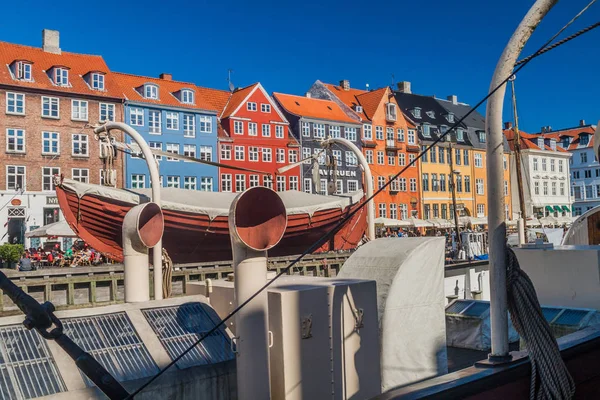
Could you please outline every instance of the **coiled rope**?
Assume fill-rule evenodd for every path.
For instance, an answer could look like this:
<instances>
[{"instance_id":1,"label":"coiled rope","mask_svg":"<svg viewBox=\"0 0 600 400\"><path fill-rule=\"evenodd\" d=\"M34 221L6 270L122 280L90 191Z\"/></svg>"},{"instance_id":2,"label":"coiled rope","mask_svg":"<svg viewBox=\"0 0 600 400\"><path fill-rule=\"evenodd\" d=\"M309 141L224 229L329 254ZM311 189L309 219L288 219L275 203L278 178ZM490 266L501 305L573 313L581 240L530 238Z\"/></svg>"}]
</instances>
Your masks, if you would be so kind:
<instances>
[{"instance_id":1,"label":"coiled rope","mask_svg":"<svg viewBox=\"0 0 600 400\"><path fill-rule=\"evenodd\" d=\"M550 399L563 400L572 399L575 393L575 383L562 359L558 345L553 335L549 324L543 315L533 283L525 272L521 269L515 254L511 248L507 248L506 253L508 308L513 325L526 344L529 355L531 366L530 400L543 400Z\"/></svg>"}]
</instances>

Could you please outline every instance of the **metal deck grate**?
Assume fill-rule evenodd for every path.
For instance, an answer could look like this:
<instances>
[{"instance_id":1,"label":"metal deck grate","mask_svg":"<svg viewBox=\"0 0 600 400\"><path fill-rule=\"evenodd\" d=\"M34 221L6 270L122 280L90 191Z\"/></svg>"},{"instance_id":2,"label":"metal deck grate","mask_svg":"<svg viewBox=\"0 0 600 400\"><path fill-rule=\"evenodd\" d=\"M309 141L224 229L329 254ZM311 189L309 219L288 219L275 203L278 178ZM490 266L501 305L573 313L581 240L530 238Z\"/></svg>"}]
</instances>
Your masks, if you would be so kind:
<instances>
[{"instance_id":1,"label":"metal deck grate","mask_svg":"<svg viewBox=\"0 0 600 400\"><path fill-rule=\"evenodd\" d=\"M544 317L547 321L549 323L553 321L556 317L562 310L563 309L557 308L552 308L542 307L542 312Z\"/></svg>"},{"instance_id":2,"label":"metal deck grate","mask_svg":"<svg viewBox=\"0 0 600 400\"><path fill-rule=\"evenodd\" d=\"M171 358L174 359L181 354L203 334L215 326L221 320L211 307L203 303L188 303L178 306L143 310L144 314ZM177 362L177 366L182 369L197 365L211 364L233 359L234 355L231 349L231 342L223 327L209 336Z\"/></svg>"},{"instance_id":3,"label":"metal deck grate","mask_svg":"<svg viewBox=\"0 0 600 400\"><path fill-rule=\"evenodd\" d=\"M579 326L584 317L589 313L589 310L584 310L566 309L554 323L554 324L558 325L575 326Z\"/></svg>"},{"instance_id":4,"label":"metal deck grate","mask_svg":"<svg viewBox=\"0 0 600 400\"><path fill-rule=\"evenodd\" d=\"M50 354L44 339L36 332L26 330L23 326L15 325L0 328L0 399L28 399L45 396L66 391L66 388L61 378L56 365Z\"/></svg>"},{"instance_id":5,"label":"metal deck grate","mask_svg":"<svg viewBox=\"0 0 600 400\"><path fill-rule=\"evenodd\" d=\"M445 312L447 313L454 314L459 314L464 310L470 305L474 302L470 301L460 300L456 300L456 301L447 307Z\"/></svg>"},{"instance_id":6,"label":"metal deck grate","mask_svg":"<svg viewBox=\"0 0 600 400\"><path fill-rule=\"evenodd\" d=\"M481 317L485 312L489 310L490 306L489 302L475 302L474 304L463 312L462 315L474 317Z\"/></svg>"},{"instance_id":7,"label":"metal deck grate","mask_svg":"<svg viewBox=\"0 0 600 400\"><path fill-rule=\"evenodd\" d=\"M65 332L76 343L92 355L119 381L124 381L148 377L157 373L158 369L145 346L141 341L126 314L121 313L64 319L63 323ZM94 385L88 378L84 376L87 386Z\"/></svg>"}]
</instances>

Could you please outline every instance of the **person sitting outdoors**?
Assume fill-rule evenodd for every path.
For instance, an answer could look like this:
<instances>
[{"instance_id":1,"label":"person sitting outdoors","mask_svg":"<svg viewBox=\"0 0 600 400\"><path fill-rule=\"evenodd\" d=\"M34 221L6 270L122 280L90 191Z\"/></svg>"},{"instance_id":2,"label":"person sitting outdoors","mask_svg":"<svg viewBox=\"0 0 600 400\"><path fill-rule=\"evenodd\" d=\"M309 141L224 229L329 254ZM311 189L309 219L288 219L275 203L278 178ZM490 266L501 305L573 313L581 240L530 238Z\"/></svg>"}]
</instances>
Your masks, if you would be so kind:
<instances>
[{"instance_id":1,"label":"person sitting outdoors","mask_svg":"<svg viewBox=\"0 0 600 400\"><path fill-rule=\"evenodd\" d=\"M20 260L18 265L19 271L33 271L34 269L30 259L28 253L24 253Z\"/></svg>"}]
</instances>

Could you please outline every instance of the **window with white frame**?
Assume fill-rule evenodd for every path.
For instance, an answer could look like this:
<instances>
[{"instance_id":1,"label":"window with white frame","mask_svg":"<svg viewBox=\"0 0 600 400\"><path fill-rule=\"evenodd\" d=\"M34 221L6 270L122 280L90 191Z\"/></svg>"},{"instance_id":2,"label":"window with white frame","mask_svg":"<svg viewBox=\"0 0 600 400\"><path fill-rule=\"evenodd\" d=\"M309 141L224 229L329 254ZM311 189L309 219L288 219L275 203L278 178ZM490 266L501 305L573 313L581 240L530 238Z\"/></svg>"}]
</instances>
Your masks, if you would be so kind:
<instances>
[{"instance_id":1,"label":"window with white frame","mask_svg":"<svg viewBox=\"0 0 600 400\"><path fill-rule=\"evenodd\" d=\"M550 159L550 170L551 172L555 172L555 159Z\"/></svg>"},{"instance_id":2,"label":"window with white frame","mask_svg":"<svg viewBox=\"0 0 600 400\"><path fill-rule=\"evenodd\" d=\"M332 138L340 138L341 136L341 130L340 126L330 125L329 128L329 136Z\"/></svg>"},{"instance_id":3,"label":"window with white frame","mask_svg":"<svg viewBox=\"0 0 600 400\"><path fill-rule=\"evenodd\" d=\"M115 104L103 103L99 103L99 122L115 121Z\"/></svg>"},{"instance_id":4,"label":"window with white frame","mask_svg":"<svg viewBox=\"0 0 600 400\"><path fill-rule=\"evenodd\" d=\"M412 145L416 144L416 138L415 131L411 129L409 129L408 132L408 144L412 144Z\"/></svg>"},{"instance_id":5,"label":"window with white frame","mask_svg":"<svg viewBox=\"0 0 600 400\"><path fill-rule=\"evenodd\" d=\"M396 156L394 152L387 152L388 165L394 166L395 164L395 162Z\"/></svg>"},{"instance_id":6,"label":"window with white frame","mask_svg":"<svg viewBox=\"0 0 600 400\"><path fill-rule=\"evenodd\" d=\"M245 150L244 146L240 146L236 145L234 148L235 161L236 160L242 161L245 160Z\"/></svg>"},{"instance_id":7,"label":"window with white frame","mask_svg":"<svg viewBox=\"0 0 600 400\"><path fill-rule=\"evenodd\" d=\"M272 149L268 148L262 148L262 161L265 162L272 162Z\"/></svg>"},{"instance_id":8,"label":"window with white frame","mask_svg":"<svg viewBox=\"0 0 600 400\"><path fill-rule=\"evenodd\" d=\"M368 164L373 164L373 150L366 150L365 153L365 157Z\"/></svg>"},{"instance_id":9,"label":"window with white frame","mask_svg":"<svg viewBox=\"0 0 600 400\"><path fill-rule=\"evenodd\" d=\"M379 140L383 140L384 138L383 131L383 127L381 126L377 126L375 127L376 135L376 139Z\"/></svg>"},{"instance_id":10,"label":"window with white frame","mask_svg":"<svg viewBox=\"0 0 600 400\"><path fill-rule=\"evenodd\" d=\"M398 128L397 131L397 141L402 142L406 141L405 140L405 136L404 129L400 128Z\"/></svg>"},{"instance_id":11,"label":"window with white frame","mask_svg":"<svg viewBox=\"0 0 600 400\"><path fill-rule=\"evenodd\" d=\"M364 124L363 127L363 138L366 140L372 140L372 125L368 124Z\"/></svg>"},{"instance_id":12,"label":"window with white frame","mask_svg":"<svg viewBox=\"0 0 600 400\"><path fill-rule=\"evenodd\" d=\"M184 155L190 157L196 158L196 146L192 144L184 144Z\"/></svg>"},{"instance_id":13,"label":"window with white frame","mask_svg":"<svg viewBox=\"0 0 600 400\"><path fill-rule=\"evenodd\" d=\"M560 195L563 196L565 195L565 184L566 183L562 182L560 184Z\"/></svg>"},{"instance_id":14,"label":"window with white frame","mask_svg":"<svg viewBox=\"0 0 600 400\"><path fill-rule=\"evenodd\" d=\"M259 176L257 175L250 175L249 178L249 186L250 188L259 186Z\"/></svg>"},{"instance_id":15,"label":"window with white frame","mask_svg":"<svg viewBox=\"0 0 600 400\"><path fill-rule=\"evenodd\" d=\"M312 163L312 159L310 158L312 154L311 148L303 147L302 150L302 157L304 161L304 164L310 164Z\"/></svg>"},{"instance_id":16,"label":"window with white frame","mask_svg":"<svg viewBox=\"0 0 600 400\"><path fill-rule=\"evenodd\" d=\"M386 204L384 203L379 203L378 208L378 217L385 218L386 218L387 215L386 210Z\"/></svg>"},{"instance_id":17,"label":"window with white frame","mask_svg":"<svg viewBox=\"0 0 600 400\"><path fill-rule=\"evenodd\" d=\"M338 194L342 194L343 192L343 181L341 180L336 180L336 189L335 193Z\"/></svg>"},{"instance_id":18,"label":"window with white frame","mask_svg":"<svg viewBox=\"0 0 600 400\"><path fill-rule=\"evenodd\" d=\"M407 183L406 178L398 178L398 187L399 191L407 192Z\"/></svg>"},{"instance_id":19,"label":"window with white frame","mask_svg":"<svg viewBox=\"0 0 600 400\"><path fill-rule=\"evenodd\" d=\"M382 151L378 151L377 154L377 164L380 165L384 165L384 152Z\"/></svg>"},{"instance_id":20,"label":"window with white frame","mask_svg":"<svg viewBox=\"0 0 600 400\"><path fill-rule=\"evenodd\" d=\"M54 180L53 177L56 176L60 176L60 168L56 167L42 167L42 191L51 191L55 190Z\"/></svg>"},{"instance_id":21,"label":"window with white frame","mask_svg":"<svg viewBox=\"0 0 600 400\"><path fill-rule=\"evenodd\" d=\"M319 194L324 195L328 195L327 188L327 180L325 179L321 179L320 182Z\"/></svg>"},{"instance_id":22,"label":"window with white frame","mask_svg":"<svg viewBox=\"0 0 600 400\"><path fill-rule=\"evenodd\" d=\"M183 124L184 136L187 137L195 137L195 116L190 114L183 114Z\"/></svg>"},{"instance_id":23,"label":"window with white frame","mask_svg":"<svg viewBox=\"0 0 600 400\"><path fill-rule=\"evenodd\" d=\"M130 124L136 126L143 126L144 124L144 110L140 108L131 108L130 111Z\"/></svg>"},{"instance_id":24,"label":"window with white frame","mask_svg":"<svg viewBox=\"0 0 600 400\"><path fill-rule=\"evenodd\" d=\"M89 183L89 171L88 169L78 168L73 168L72 171L72 179L83 183Z\"/></svg>"},{"instance_id":25,"label":"window with white frame","mask_svg":"<svg viewBox=\"0 0 600 400\"><path fill-rule=\"evenodd\" d=\"M244 133L244 125L243 121L234 121L234 134L236 134L240 135Z\"/></svg>"},{"instance_id":26,"label":"window with white frame","mask_svg":"<svg viewBox=\"0 0 600 400\"><path fill-rule=\"evenodd\" d=\"M194 102L194 92L191 90L187 89L183 89L181 92L181 99L182 103L189 104L193 104Z\"/></svg>"},{"instance_id":27,"label":"window with white frame","mask_svg":"<svg viewBox=\"0 0 600 400\"><path fill-rule=\"evenodd\" d=\"M325 124L315 123L313 125L314 137L317 138L324 138L325 136Z\"/></svg>"},{"instance_id":28,"label":"window with white frame","mask_svg":"<svg viewBox=\"0 0 600 400\"><path fill-rule=\"evenodd\" d=\"M303 183L303 191L306 193L312 193L312 180L309 178L304 178Z\"/></svg>"},{"instance_id":29,"label":"window with white frame","mask_svg":"<svg viewBox=\"0 0 600 400\"><path fill-rule=\"evenodd\" d=\"M28 81L32 81L32 64L24 61L19 61L16 66L16 78L20 80Z\"/></svg>"},{"instance_id":30,"label":"window with white frame","mask_svg":"<svg viewBox=\"0 0 600 400\"><path fill-rule=\"evenodd\" d=\"M457 128L456 133L457 141L464 141L464 133L463 129L459 128Z\"/></svg>"},{"instance_id":31,"label":"window with white frame","mask_svg":"<svg viewBox=\"0 0 600 400\"><path fill-rule=\"evenodd\" d=\"M98 73L92 73L92 78L91 80L92 84L92 88L95 90L104 90L105 84L104 86L105 79L103 78L105 78L104 74Z\"/></svg>"},{"instance_id":32,"label":"window with white frame","mask_svg":"<svg viewBox=\"0 0 600 400\"><path fill-rule=\"evenodd\" d=\"M423 124L422 127L422 132L423 136L427 138L431 137L430 130L430 125L428 124Z\"/></svg>"},{"instance_id":33,"label":"window with white frame","mask_svg":"<svg viewBox=\"0 0 600 400\"><path fill-rule=\"evenodd\" d=\"M535 195L539 195L540 193L540 182L536 180L535 182L534 180L534 193Z\"/></svg>"},{"instance_id":34,"label":"window with white frame","mask_svg":"<svg viewBox=\"0 0 600 400\"><path fill-rule=\"evenodd\" d=\"M264 175L263 178L263 186L272 189L273 187L273 180L271 176Z\"/></svg>"},{"instance_id":35,"label":"window with white frame","mask_svg":"<svg viewBox=\"0 0 600 400\"><path fill-rule=\"evenodd\" d=\"M543 157L542 156L541 161L542 171L546 171L547 169L547 159Z\"/></svg>"},{"instance_id":36,"label":"window with white frame","mask_svg":"<svg viewBox=\"0 0 600 400\"><path fill-rule=\"evenodd\" d=\"M247 102L247 110L250 111L257 111L257 103L255 102Z\"/></svg>"},{"instance_id":37,"label":"window with white frame","mask_svg":"<svg viewBox=\"0 0 600 400\"><path fill-rule=\"evenodd\" d=\"M258 124L253 122L249 122L248 125L248 135L251 136L257 136L258 134L258 128L257 130Z\"/></svg>"},{"instance_id":38,"label":"window with white frame","mask_svg":"<svg viewBox=\"0 0 600 400\"><path fill-rule=\"evenodd\" d=\"M417 167L416 163L413 163L413 160L414 162L416 156L414 156L416 155L412 153L410 154L409 155L409 163L412 163L411 167L417 168L415 167Z\"/></svg>"},{"instance_id":39,"label":"window with white frame","mask_svg":"<svg viewBox=\"0 0 600 400\"><path fill-rule=\"evenodd\" d=\"M262 132L262 136L265 137L270 137L271 135L271 126L268 124L262 124L262 128L261 126Z\"/></svg>"},{"instance_id":40,"label":"window with white frame","mask_svg":"<svg viewBox=\"0 0 600 400\"><path fill-rule=\"evenodd\" d=\"M342 166L342 151L340 150L332 150L332 154L333 158L336 160L336 165L338 166Z\"/></svg>"},{"instance_id":41,"label":"window with white frame","mask_svg":"<svg viewBox=\"0 0 600 400\"><path fill-rule=\"evenodd\" d=\"M296 150L289 150L288 153L288 162L290 163L294 163L298 162L298 154Z\"/></svg>"},{"instance_id":42,"label":"window with white frame","mask_svg":"<svg viewBox=\"0 0 600 400\"><path fill-rule=\"evenodd\" d=\"M415 107L412 111L413 116L416 118L421 118L421 108L417 107Z\"/></svg>"},{"instance_id":43,"label":"window with white frame","mask_svg":"<svg viewBox=\"0 0 600 400\"><path fill-rule=\"evenodd\" d=\"M154 149L162 151L162 143L160 142L148 142L151 149ZM154 155L154 158L157 160L162 160L162 156L158 155Z\"/></svg>"},{"instance_id":44,"label":"window with white frame","mask_svg":"<svg viewBox=\"0 0 600 400\"><path fill-rule=\"evenodd\" d=\"M555 182L551 182L551 194L552 196L556 196L557 194L557 183Z\"/></svg>"},{"instance_id":45,"label":"window with white frame","mask_svg":"<svg viewBox=\"0 0 600 400\"><path fill-rule=\"evenodd\" d=\"M483 166L482 158L482 154L478 153L475 153L474 156L474 161L475 167L480 168L484 167Z\"/></svg>"},{"instance_id":46,"label":"window with white frame","mask_svg":"<svg viewBox=\"0 0 600 400\"><path fill-rule=\"evenodd\" d=\"M184 189L189 190L196 190L197 186L197 178L195 177L188 176L184 177Z\"/></svg>"},{"instance_id":47,"label":"window with white frame","mask_svg":"<svg viewBox=\"0 0 600 400\"><path fill-rule=\"evenodd\" d=\"M72 100L72 120L88 121L88 103L87 101L79 100Z\"/></svg>"},{"instance_id":48,"label":"window with white frame","mask_svg":"<svg viewBox=\"0 0 600 400\"><path fill-rule=\"evenodd\" d=\"M266 113L270 113L271 111L271 106L270 104L266 104L262 103L261 106L261 112Z\"/></svg>"},{"instance_id":49,"label":"window with white frame","mask_svg":"<svg viewBox=\"0 0 600 400\"><path fill-rule=\"evenodd\" d=\"M381 176L378 176L377 180L378 184L378 189L381 189L385 184L385 177Z\"/></svg>"},{"instance_id":50,"label":"window with white frame","mask_svg":"<svg viewBox=\"0 0 600 400\"><path fill-rule=\"evenodd\" d=\"M390 218L393 219L397 219L397 205L393 203L391 203L389 204L390 212Z\"/></svg>"},{"instance_id":51,"label":"window with white frame","mask_svg":"<svg viewBox=\"0 0 600 400\"><path fill-rule=\"evenodd\" d=\"M412 192L416 192L417 190L417 182L416 178L410 178L409 183L410 187L410 191Z\"/></svg>"},{"instance_id":52,"label":"window with white frame","mask_svg":"<svg viewBox=\"0 0 600 400\"><path fill-rule=\"evenodd\" d=\"M278 192L282 192L286 190L286 177L284 176L277 176L276 179L276 187Z\"/></svg>"},{"instance_id":53,"label":"window with white frame","mask_svg":"<svg viewBox=\"0 0 600 400\"><path fill-rule=\"evenodd\" d=\"M42 106L42 111L41 116L45 118L54 118L59 119L59 98L42 96L41 100Z\"/></svg>"},{"instance_id":54,"label":"window with white frame","mask_svg":"<svg viewBox=\"0 0 600 400\"><path fill-rule=\"evenodd\" d=\"M7 173L6 178L6 186L7 190L16 190L21 189L26 190L26 170L25 166L21 166L7 165L6 169Z\"/></svg>"},{"instance_id":55,"label":"window with white frame","mask_svg":"<svg viewBox=\"0 0 600 400\"><path fill-rule=\"evenodd\" d=\"M346 151L345 154L345 161L347 166L356 166L358 165L357 156L351 151Z\"/></svg>"},{"instance_id":56,"label":"window with white frame","mask_svg":"<svg viewBox=\"0 0 600 400\"><path fill-rule=\"evenodd\" d=\"M543 195L546 196L548 195L548 182L543 182Z\"/></svg>"},{"instance_id":57,"label":"window with white frame","mask_svg":"<svg viewBox=\"0 0 600 400\"><path fill-rule=\"evenodd\" d=\"M45 130L42 134L42 154L48 154L52 155L59 154L60 150L59 133L57 132L46 132Z\"/></svg>"},{"instance_id":58,"label":"window with white frame","mask_svg":"<svg viewBox=\"0 0 600 400\"><path fill-rule=\"evenodd\" d=\"M132 174L131 177L131 187L134 189L142 189L146 187L145 182L145 175L141 174Z\"/></svg>"},{"instance_id":59,"label":"window with white frame","mask_svg":"<svg viewBox=\"0 0 600 400\"><path fill-rule=\"evenodd\" d=\"M387 127L386 130L386 140L394 140L394 128L390 127Z\"/></svg>"},{"instance_id":60,"label":"window with white frame","mask_svg":"<svg viewBox=\"0 0 600 400\"><path fill-rule=\"evenodd\" d=\"M399 204L400 214L400 218L403 219L407 219L408 217L408 209L407 204Z\"/></svg>"},{"instance_id":61,"label":"window with white frame","mask_svg":"<svg viewBox=\"0 0 600 400\"><path fill-rule=\"evenodd\" d=\"M148 121L149 133L154 134L160 134L161 132L161 112L159 111L153 110L149 110L148 113Z\"/></svg>"},{"instance_id":62,"label":"window with white frame","mask_svg":"<svg viewBox=\"0 0 600 400\"><path fill-rule=\"evenodd\" d=\"M148 85L144 85L144 97L147 99L158 99L158 86L154 85L152 85L146 84Z\"/></svg>"},{"instance_id":63,"label":"window with white frame","mask_svg":"<svg viewBox=\"0 0 600 400\"><path fill-rule=\"evenodd\" d=\"M180 186L180 177L178 176L167 176L167 187L170 188L179 188Z\"/></svg>"},{"instance_id":64,"label":"window with white frame","mask_svg":"<svg viewBox=\"0 0 600 400\"><path fill-rule=\"evenodd\" d=\"M276 150L276 162L279 163L285 163L285 149L281 149L279 148L277 149Z\"/></svg>"},{"instance_id":65,"label":"window with white frame","mask_svg":"<svg viewBox=\"0 0 600 400\"><path fill-rule=\"evenodd\" d=\"M296 176L290 176L289 179L289 190L298 190L298 177Z\"/></svg>"},{"instance_id":66,"label":"window with white frame","mask_svg":"<svg viewBox=\"0 0 600 400\"><path fill-rule=\"evenodd\" d=\"M485 216L485 205L483 204L477 204L477 217L480 218Z\"/></svg>"},{"instance_id":67,"label":"window with white frame","mask_svg":"<svg viewBox=\"0 0 600 400\"><path fill-rule=\"evenodd\" d=\"M54 83L58 86L68 86L69 84L68 73L68 69L64 68L54 68Z\"/></svg>"},{"instance_id":68,"label":"window with white frame","mask_svg":"<svg viewBox=\"0 0 600 400\"><path fill-rule=\"evenodd\" d=\"M212 146L202 145L201 144L199 151L200 159L206 161L212 161Z\"/></svg>"},{"instance_id":69,"label":"window with white frame","mask_svg":"<svg viewBox=\"0 0 600 400\"><path fill-rule=\"evenodd\" d=\"M533 171L538 171L538 159L534 157L535 158L532 158Z\"/></svg>"},{"instance_id":70,"label":"window with white frame","mask_svg":"<svg viewBox=\"0 0 600 400\"><path fill-rule=\"evenodd\" d=\"M72 156L89 156L88 135L80 134L72 134Z\"/></svg>"},{"instance_id":71,"label":"window with white frame","mask_svg":"<svg viewBox=\"0 0 600 400\"><path fill-rule=\"evenodd\" d=\"M345 127L344 129L345 137L347 140L354 141L354 142L357 141L357 135L356 128L352 127Z\"/></svg>"},{"instance_id":72,"label":"window with white frame","mask_svg":"<svg viewBox=\"0 0 600 400\"><path fill-rule=\"evenodd\" d=\"M213 178L211 177L201 177L201 184L200 189L201 191L205 191L212 192L213 190Z\"/></svg>"},{"instance_id":73,"label":"window with white frame","mask_svg":"<svg viewBox=\"0 0 600 400\"><path fill-rule=\"evenodd\" d=\"M406 164L406 154L404 153L399 152L398 155L398 165L401 166L405 166Z\"/></svg>"},{"instance_id":74,"label":"window with white frame","mask_svg":"<svg viewBox=\"0 0 600 400\"><path fill-rule=\"evenodd\" d=\"M348 180L347 183L348 192L354 192L358 190L358 181L354 180Z\"/></svg>"},{"instance_id":75,"label":"window with white frame","mask_svg":"<svg viewBox=\"0 0 600 400\"><path fill-rule=\"evenodd\" d=\"M481 131L478 133L479 139L479 140L481 143L485 143L486 141L486 135L485 131Z\"/></svg>"},{"instance_id":76,"label":"window with white frame","mask_svg":"<svg viewBox=\"0 0 600 400\"><path fill-rule=\"evenodd\" d=\"M166 146L166 152L174 154L179 154L180 150L180 145L177 143L167 143ZM178 161L178 159L170 157L167 157L167 161Z\"/></svg>"},{"instance_id":77,"label":"window with white frame","mask_svg":"<svg viewBox=\"0 0 600 400\"><path fill-rule=\"evenodd\" d=\"M561 173L563 172L563 160L559 160L558 163L558 172Z\"/></svg>"},{"instance_id":78,"label":"window with white frame","mask_svg":"<svg viewBox=\"0 0 600 400\"><path fill-rule=\"evenodd\" d=\"M248 149L249 159L249 161L254 162L258 162L259 160L259 148L254 146L250 146Z\"/></svg>"},{"instance_id":79,"label":"window with white frame","mask_svg":"<svg viewBox=\"0 0 600 400\"><path fill-rule=\"evenodd\" d=\"M171 130L178 130L179 128L179 113L175 112L166 112L166 129Z\"/></svg>"},{"instance_id":80,"label":"window with white frame","mask_svg":"<svg viewBox=\"0 0 600 400\"><path fill-rule=\"evenodd\" d=\"M306 137L310 137L310 123L306 122L302 122L302 136Z\"/></svg>"},{"instance_id":81,"label":"window with white frame","mask_svg":"<svg viewBox=\"0 0 600 400\"><path fill-rule=\"evenodd\" d=\"M200 116L200 129L199 129L201 133L211 133L212 131L212 117L208 116Z\"/></svg>"},{"instance_id":82,"label":"window with white frame","mask_svg":"<svg viewBox=\"0 0 600 400\"><path fill-rule=\"evenodd\" d=\"M11 114L25 115L25 95L21 93L6 92L6 113Z\"/></svg>"},{"instance_id":83,"label":"window with white frame","mask_svg":"<svg viewBox=\"0 0 600 400\"><path fill-rule=\"evenodd\" d=\"M484 183L483 179L476 179L476 194L479 195L484 195Z\"/></svg>"},{"instance_id":84,"label":"window with white frame","mask_svg":"<svg viewBox=\"0 0 600 400\"><path fill-rule=\"evenodd\" d=\"M25 153L25 132L23 129L8 128L6 131L7 140L6 149L7 152L16 153Z\"/></svg>"},{"instance_id":85,"label":"window with white frame","mask_svg":"<svg viewBox=\"0 0 600 400\"><path fill-rule=\"evenodd\" d=\"M246 178L245 174L236 174L235 177L235 182L236 192L242 192L247 189L246 188Z\"/></svg>"}]
</instances>

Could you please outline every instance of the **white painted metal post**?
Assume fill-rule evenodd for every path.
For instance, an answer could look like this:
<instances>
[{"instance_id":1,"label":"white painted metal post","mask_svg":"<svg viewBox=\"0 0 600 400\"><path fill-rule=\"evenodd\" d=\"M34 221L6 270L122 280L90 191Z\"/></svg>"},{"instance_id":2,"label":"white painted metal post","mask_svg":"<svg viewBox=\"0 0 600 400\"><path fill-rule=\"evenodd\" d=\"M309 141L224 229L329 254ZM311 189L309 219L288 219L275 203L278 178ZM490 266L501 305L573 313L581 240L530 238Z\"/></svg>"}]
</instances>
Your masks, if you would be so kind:
<instances>
[{"instance_id":1,"label":"white painted metal post","mask_svg":"<svg viewBox=\"0 0 600 400\"><path fill-rule=\"evenodd\" d=\"M491 293L490 302L491 324L491 349L490 360L501 360L509 356L508 337L508 326L505 255L506 237L506 228L504 216L503 175L503 134L502 127L503 103L507 84L503 84L487 101L486 118L487 146L487 178L489 215L488 220L490 243L490 285ZM558 0L537 0L523 19L511 37L499 60L490 84L490 91L493 90L512 74L518 56L536 27Z\"/></svg>"},{"instance_id":2,"label":"white painted metal post","mask_svg":"<svg viewBox=\"0 0 600 400\"><path fill-rule=\"evenodd\" d=\"M349 140L341 138L330 138L322 141L322 147L324 148L332 144L339 144L351 150L356 155L358 160L364 171L364 176L366 188L366 195L369 199L373 194L373 184L372 175L366 159L358 147ZM367 220L368 224L367 237L371 240L375 240L374 208L374 204L372 200L370 200L367 205Z\"/></svg>"},{"instance_id":3,"label":"white painted metal post","mask_svg":"<svg viewBox=\"0 0 600 400\"><path fill-rule=\"evenodd\" d=\"M525 236L525 225L526 221L524 219L520 218L518 220L517 218L517 223L518 235L519 245L522 245L528 242Z\"/></svg>"},{"instance_id":4,"label":"white painted metal post","mask_svg":"<svg viewBox=\"0 0 600 400\"><path fill-rule=\"evenodd\" d=\"M125 123L115 122L109 122L93 130L97 134L114 129L122 131L130 136L137 144L140 148L146 160L148 166L152 188L152 201L161 207L160 186L160 177L157 163L152 154L148 145L142 136L134 129ZM154 299L159 300L163 300L162 281L163 283L162 264L162 239L160 239L153 248L153 261L154 271L153 275L154 281Z\"/></svg>"}]
</instances>

